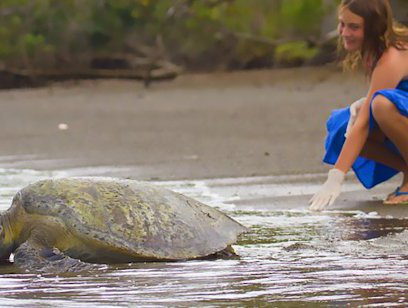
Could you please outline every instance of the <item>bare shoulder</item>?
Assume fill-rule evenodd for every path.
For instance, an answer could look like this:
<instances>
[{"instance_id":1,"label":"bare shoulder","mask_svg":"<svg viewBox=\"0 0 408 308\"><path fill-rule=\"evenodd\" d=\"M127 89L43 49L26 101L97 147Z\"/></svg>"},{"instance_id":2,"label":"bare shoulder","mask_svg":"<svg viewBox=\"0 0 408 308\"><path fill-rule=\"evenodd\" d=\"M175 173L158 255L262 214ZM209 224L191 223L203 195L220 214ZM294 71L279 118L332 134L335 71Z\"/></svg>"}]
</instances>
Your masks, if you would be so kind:
<instances>
[{"instance_id":1,"label":"bare shoulder","mask_svg":"<svg viewBox=\"0 0 408 308\"><path fill-rule=\"evenodd\" d=\"M378 62L379 65L392 66L398 65L401 69L403 67L408 68L408 49L403 50L392 47L394 46L390 47L385 51L381 57Z\"/></svg>"},{"instance_id":2,"label":"bare shoulder","mask_svg":"<svg viewBox=\"0 0 408 308\"><path fill-rule=\"evenodd\" d=\"M389 88L394 88L398 85L400 81L408 76L408 51L401 50L394 47L390 47L384 52L374 68L370 81L370 93L372 94L379 90Z\"/></svg>"},{"instance_id":3,"label":"bare shoulder","mask_svg":"<svg viewBox=\"0 0 408 308\"><path fill-rule=\"evenodd\" d=\"M396 73L402 76L408 76L408 50L401 50L394 47L390 47L383 53L376 66L390 72Z\"/></svg>"}]
</instances>

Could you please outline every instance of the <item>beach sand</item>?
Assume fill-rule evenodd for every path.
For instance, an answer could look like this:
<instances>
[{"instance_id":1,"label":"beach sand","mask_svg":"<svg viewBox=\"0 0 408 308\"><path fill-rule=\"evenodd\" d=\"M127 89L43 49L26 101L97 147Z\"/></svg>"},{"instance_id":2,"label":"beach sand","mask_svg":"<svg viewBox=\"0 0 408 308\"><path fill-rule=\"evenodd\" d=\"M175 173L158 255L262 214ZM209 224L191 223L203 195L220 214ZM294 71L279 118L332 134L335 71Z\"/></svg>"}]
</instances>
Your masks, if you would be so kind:
<instances>
[{"instance_id":1,"label":"beach sand","mask_svg":"<svg viewBox=\"0 0 408 308\"><path fill-rule=\"evenodd\" d=\"M1 91L0 96L1 117L0 126L0 166L7 167L45 169L97 166L132 166L132 174L121 174L141 179L179 179L317 173L328 169L321 162L325 132L325 122L332 109L343 107L365 94L364 76L344 74L334 67L323 67L208 74L185 74L173 81L157 83L147 90L139 82L114 80L84 81L57 83L44 88Z\"/></svg>"},{"instance_id":2,"label":"beach sand","mask_svg":"<svg viewBox=\"0 0 408 308\"><path fill-rule=\"evenodd\" d=\"M44 88L0 91L1 120L0 125L0 168L48 170L80 169L79 174L95 174L95 168L105 168L103 175L153 181L218 179L223 178L259 178L260 185L253 187L248 180L238 203L264 205L266 209L287 208L306 209L308 200L324 181L328 166L321 162L324 151L325 123L332 110L346 106L356 99L365 96L366 86L364 75L343 73L335 67L322 67L209 74L186 74L170 82L157 83L146 89L138 82L116 80L82 81L59 83ZM339 198L332 209L354 209L401 217L408 217L408 207L383 207L381 200L398 185L398 177L368 192L357 181L351 171L347 181L353 186ZM289 195L282 197L282 192L274 195L271 190L277 182L285 183ZM253 193L262 186L265 192L259 199L246 199L245 195ZM303 192L291 197L290 188L296 186Z\"/></svg>"}]
</instances>

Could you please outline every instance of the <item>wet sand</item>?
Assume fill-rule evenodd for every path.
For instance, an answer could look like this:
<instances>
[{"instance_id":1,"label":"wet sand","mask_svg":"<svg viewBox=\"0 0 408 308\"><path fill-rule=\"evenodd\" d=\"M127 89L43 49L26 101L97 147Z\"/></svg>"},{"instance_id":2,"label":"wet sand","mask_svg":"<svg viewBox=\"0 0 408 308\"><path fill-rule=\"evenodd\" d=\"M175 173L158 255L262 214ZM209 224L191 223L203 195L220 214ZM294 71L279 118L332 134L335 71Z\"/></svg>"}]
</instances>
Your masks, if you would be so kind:
<instances>
[{"instance_id":1,"label":"wet sand","mask_svg":"<svg viewBox=\"0 0 408 308\"><path fill-rule=\"evenodd\" d=\"M140 263L77 276L18 274L11 268L2 268L0 297L2 306L86 305L90 304L126 306L133 303L154 306L186 306L232 304L240 306L250 303L256 306L271 303L296 306L351 305L406 306L407 268L406 247L407 235L408 206L382 206L381 199L398 184L398 178L368 192L350 174L335 205L324 213L307 211L307 201L323 182L328 168L321 163L326 119L332 109L345 106L366 92L362 77L344 75L332 68L320 68L203 75L185 75L173 82L157 84L147 90L131 81L105 81L56 84L47 88L0 92L1 115L0 128L0 210L7 209L14 194L23 186L46 177L85 176L89 175L126 177L151 181L155 184L183 193L224 211L251 229L234 246L241 258L237 260L197 261L170 263ZM60 122L69 125L67 130L58 130Z\"/></svg>"},{"instance_id":2,"label":"wet sand","mask_svg":"<svg viewBox=\"0 0 408 308\"><path fill-rule=\"evenodd\" d=\"M120 175L143 179L181 179L312 173L321 172L327 169L321 162L326 119L332 109L345 106L356 98L363 96L365 89L364 80L361 76L345 75L334 67L208 74L184 75L174 81L154 84L150 89L144 89L139 83L131 81L89 81L58 83L46 88L4 91L0 92L1 119L0 124L0 164L5 167L49 169L107 165L112 166L133 166L131 173ZM66 123L69 130L58 130L59 123Z\"/></svg>"},{"instance_id":3,"label":"wet sand","mask_svg":"<svg viewBox=\"0 0 408 308\"><path fill-rule=\"evenodd\" d=\"M0 125L0 167L21 169L56 170L79 168L79 174L115 176L143 180L183 180L266 176L285 183L290 175L323 174L309 179L303 187L314 187L297 197L288 195L284 200L278 196L263 196L255 202L275 207L277 203L286 208L306 208L307 201L325 179L324 173L330 168L321 162L326 120L332 110L346 106L355 99L365 95L366 87L363 75L345 74L334 67L323 67L226 73L184 75L171 82L157 83L147 90L138 82L113 80L58 83L46 88L0 91L1 120ZM398 185L398 178L368 192L359 184L353 192L342 194L333 209L364 209L402 217L408 216L408 210L403 207L384 209L380 201ZM60 122L69 125L67 130L58 129ZM354 176L350 172L349 181L356 184ZM264 186L268 187L269 179L264 179Z\"/></svg>"}]
</instances>

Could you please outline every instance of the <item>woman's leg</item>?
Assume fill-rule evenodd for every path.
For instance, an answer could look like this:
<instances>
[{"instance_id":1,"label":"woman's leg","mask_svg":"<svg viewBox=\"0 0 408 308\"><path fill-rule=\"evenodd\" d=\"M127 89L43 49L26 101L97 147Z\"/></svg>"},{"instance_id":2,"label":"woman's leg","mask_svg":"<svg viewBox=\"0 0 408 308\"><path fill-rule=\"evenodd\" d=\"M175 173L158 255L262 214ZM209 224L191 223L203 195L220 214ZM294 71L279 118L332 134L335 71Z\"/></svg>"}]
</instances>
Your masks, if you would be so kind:
<instances>
[{"instance_id":1,"label":"woman's leg","mask_svg":"<svg viewBox=\"0 0 408 308\"><path fill-rule=\"evenodd\" d=\"M385 136L380 130L377 129L371 132L365 145L360 155L365 158L372 160L385 165L394 169L402 172L408 176L408 164L405 163L404 159L390 151L384 144Z\"/></svg>"},{"instance_id":2,"label":"woman's leg","mask_svg":"<svg viewBox=\"0 0 408 308\"><path fill-rule=\"evenodd\" d=\"M408 166L403 159L399 156L390 151L383 143L384 137L380 140L372 136L378 133L374 133L369 135L368 139L360 155L365 158L372 160L385 165L399 171L403 172L403 181L401 186L408 182ZM386 197L386 202L392 200L392 202L397 202L393 200L395 196L393 192ZM408 198L403 198L403 200L399 200L398 202L404 201ZM379 134L383 134L379 131L378 132Z\"/></svg>"},{"instance_id":3,"label":"woman's leg","mask_svg":"<svg viewBox=\"0 0 408 308\"><path fill-rule=\"evenodd\" d=\"M400 114L395 105L382 95L378 95L372 102L372 109L373 115L381 130L397 147L403 158L396 161L395 157L387 156L387 160L391 159L396 166L392 168L399 167L397 170L404 172L404 177L403 182L399 190L403 192L408 192L408 174L407 170L408 154L408 118ZM393 196L393 202L408 201L408 196Z\"/></svg>"}]
</instances>

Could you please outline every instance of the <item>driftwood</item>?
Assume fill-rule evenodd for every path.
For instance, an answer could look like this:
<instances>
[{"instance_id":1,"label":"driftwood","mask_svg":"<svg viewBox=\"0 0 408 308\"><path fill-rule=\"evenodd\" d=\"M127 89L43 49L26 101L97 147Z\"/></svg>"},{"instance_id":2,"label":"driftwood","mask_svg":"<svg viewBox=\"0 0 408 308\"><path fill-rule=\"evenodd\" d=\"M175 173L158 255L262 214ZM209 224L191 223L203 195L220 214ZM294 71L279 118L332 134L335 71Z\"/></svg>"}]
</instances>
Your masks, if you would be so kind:
<instances>
[{"instance_id":1,"label":"driftwood","mask_svg":"<svg viewBox=\"0 0 408 308\"><path fill-rule=\"evenodd\" d=\"M48 81L59 81L77 79L131 79L143 81L145 86L149 86L152 81L169 80L176 78L181 71L180 67L168 62L161 61L154 63L140 59L134 61L130 64L120 61L116 58L99 58L93 60L90 68L73 68L43 69L21 69L5 68L0 71L0 88L33 87L46 85Z\"/></svg>"},{"instance_id":2,"label":"driftwood","mask_svg":"<svg viewBox=\"0 0 408 308\"><path fill-rule=\"evenodd\" d=\"M17 76L26 77L31 79L40 78L51 80L83 79L96 79L103 78L107 79L111 78L128 79L144 80L148 78L152 80L162 80L173 79L179 74L174 71L170 71L166 69L156 69L149 71L137 71L130 69L98 69L86 68L84 69L55 69L21 70L15 70L11 69L5 72Z\"/></svg>"},{"instance_id":3,"label":"driftwood","mask_svg":"<svg viewBox=\"0 0 408 308\"><path fill-rule=\"evenodd\" d=\"M28 76L17 74L1 68L0 73L0 89L9 89L16 88L35 87L42 86L46 85L46 84L45 80L35 79L32 78Z\"/></svg>"},{"instance_id":4,"label":"driftwood","mask_svg":"<svg viewBox=\"0 0 408 308\"><path fill-rule=\"evenodd\" d=\"M177 77L183 69L167 60L168 58L161 36L156 37L155 46L149 46L141 44L135 44L132 42L127 42L127 48L132 51L131 53L109 54L95 56L86 64L77 66L67 63L56 68L17 69L4 66L0 69L0 88L8 88L34 86L43 86L49 81L57 81L77 79L133 79L142 81L147 88L152 81L171 80Z\"/></svg>"}]
</instances>

